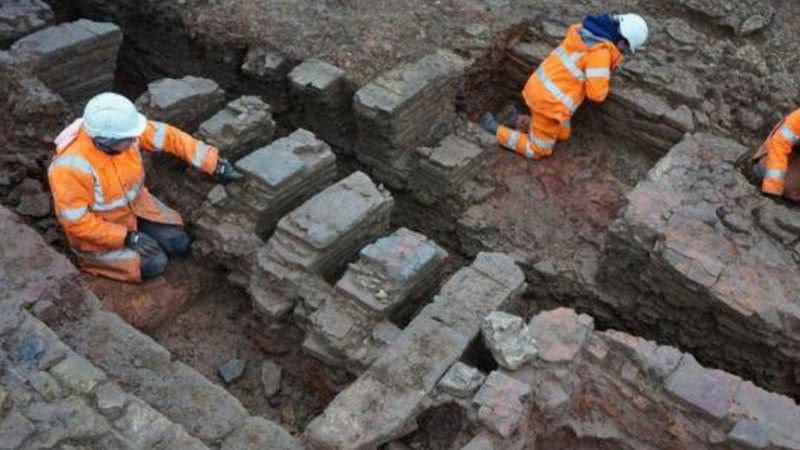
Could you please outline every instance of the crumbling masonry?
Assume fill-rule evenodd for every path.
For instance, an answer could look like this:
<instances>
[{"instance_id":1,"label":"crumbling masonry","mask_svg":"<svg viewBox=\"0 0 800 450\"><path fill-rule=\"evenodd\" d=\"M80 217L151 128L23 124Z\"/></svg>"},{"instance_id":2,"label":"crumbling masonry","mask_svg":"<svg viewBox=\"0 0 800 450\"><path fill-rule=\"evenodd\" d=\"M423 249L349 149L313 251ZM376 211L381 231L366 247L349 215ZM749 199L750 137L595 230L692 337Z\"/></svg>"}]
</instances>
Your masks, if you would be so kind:
<instances>
[{"instance_id":1,"label":"crumbling masonry","mask_svg":"<svg viewBox=\"0 0 800 450\"><path fill-rule=\"evenodd\" d=\"M244 292L263 338L272 339L276 323L294 323L303 334L296 346L311 358L355 377L337 388L335 398L297 431L283 414L269 419L247 409L243 394L213 378L153 337L155 329L191 308L191 295L167 281L138 287L107 285L82 275L55 248L48 195L32 174L40 169L29 150L93 94L112 88L128 16L102 1L76 1L83 10L120 18L122 26L85 19L62 21L44 1L24 0L0 9L0 88L10 120L32 124L11 132L25 178L0 189L17 212L0 205L0 430L0 448L368 450L422 448L485 450L541 448L675 448L800 449L800 318L797 302L799 211L760 195L741 170L743 129L762 132L765 105L712 105L704 64L730 66L748 58L729 41L714 41L680 17L667 19L648 52L627 63L606 104L586 107L575 120L586 125L546 163L529 163L495 148L494 141L467 118L516 98L525 79L563 34L565 24L540 16L523 25L502 22L501 42L493 42L494 19L464 27L464 35L364 76L354 68L260 43L206 63L220 70L218 77L193 60L188 72L153 63L166 78L150 78L136 105L150 118L175 124L214 145L246 175L242 182L220 185L158 157L148 158L148 184L182 213L195 237L193 263L213 263L225 271L230 292ZM720 2L674 1L736 37L758 32L771 22L776 10L753 0L734 1L737 13L724 13ZM764 82L731 81L723 86L742 102L760 88L786 103L782 71ZM146 4L167 15L172 6Z\"/></svg>"}]
</instances>

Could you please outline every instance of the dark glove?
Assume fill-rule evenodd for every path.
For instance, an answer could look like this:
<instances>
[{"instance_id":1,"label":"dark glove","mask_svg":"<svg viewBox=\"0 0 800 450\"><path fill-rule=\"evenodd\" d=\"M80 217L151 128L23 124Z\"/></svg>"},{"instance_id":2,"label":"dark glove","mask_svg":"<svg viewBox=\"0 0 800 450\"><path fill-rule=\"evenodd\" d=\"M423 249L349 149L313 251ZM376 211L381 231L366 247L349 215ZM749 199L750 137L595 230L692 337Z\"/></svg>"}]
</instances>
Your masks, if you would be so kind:
<instances>
[{"instance_id":1,"label":"dark glove","mask_svg":"<svg viewBox=\"0 0 800 450\"><path fill-rule=\"evenodd\" d=\"M236 170L232 163L224 158L220 158L218 161L217 167L215 171L215 176L219 182L225 183L238 180L243 178L243 174Z\"/></svg>"},{"instance_id":2,"label":"dark glove","mask_svg":"<svg viewBox=\"0 0 800 450\"><path fill-rule=\"evenodd\" d=\"M125 245L138 253L142 256L149 257L156 255L162 251L157 241L150 236L146 234L134 231L129 231L125 240Z\"/></svg>"}]
</instances>

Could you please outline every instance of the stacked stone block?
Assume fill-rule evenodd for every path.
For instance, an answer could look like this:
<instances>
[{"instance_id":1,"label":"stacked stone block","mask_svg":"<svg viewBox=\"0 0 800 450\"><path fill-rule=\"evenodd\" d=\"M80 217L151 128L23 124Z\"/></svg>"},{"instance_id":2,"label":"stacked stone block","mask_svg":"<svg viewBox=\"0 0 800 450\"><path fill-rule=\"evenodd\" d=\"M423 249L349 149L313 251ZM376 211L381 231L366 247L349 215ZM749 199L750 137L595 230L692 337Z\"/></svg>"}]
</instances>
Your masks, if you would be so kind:
<instances>
[{"instance_id":1,"label":"stacked stone block","mask_svg":"<svg viewBox=\"0 0 800 450\"><path fill-rule=\"evenodd\" d=\"M191 76L186 76L180 79L166 78L149 83L147 91L138 98L135 103L138 109L151 120L166 122L187 131L193 130L203 121L209 118L224 106L225 96L224 90L213 80Z\"/></svg>"},{"instance_id":2,"label":"stacked stone block","mask_svg":"<svg viewBox=\"0 0 800 450\"><path fill-rule=\"evenodd\" d=\"M399 310L418 306L413 300L423 298L437 283L447 253L434 242L420 234L403 228L361 249L359 261L353 262L336 285L337 295L333 296L309 317L309 331L304 347L310 352L327 361L338 361L352 372L360 373L376 359L385 345L390 343L401 331L390 321L392 314Z\"/></svg>"},{"instance_id":3,"label":"stacked stone block","mask_svg":"<svg viewBox=\"0 0 800 450\"><path fill-rule=\"evenodd\" d=\"M294 299L284 291L274 292L278 284L275 280L298 281L307 275L329 277L333 275L367 243L373 240L387 230L394 201L388 192L374 184L369 177L360 172L356 172L319 193L280 220L275 232L266 245L258 251L250 286L250 292L261 311L275 311L275 303L282 305L277 309L283 312L294 303Z\"/></svg>"},{"instance_id":4,"label":"stacked stone block","mask_svg":"<svg viewBox=\"0 0 800 450\"><path fill-rule=\"evenodd\" d=\"M428 206L436 204L448 199L456 202L455 208L459 202L459 193L466 182L475 177L491 155L475 143L454 135L448 135L435 147L420 147L417 151L417 166L411 177L410 185L417 200Z\"/></svg>"},{"instance_id":5,"label":"stacked stone block","mask_svg":"<svg viewBox=\"0 0 800 450\"><path fill-rule=\"evenodd\" d=\"M122 40L122 33L117 25L80 19L74 22L65 23L40 30L17 41L11 46L11 51L32 68L33 73L51 89L60 95L68 102L78 102L87 100L92 96L100 92L110 90L113 86L118 51Z\"/></svg>"},{"instance_id":6,"label":"stacked stone block","mask_svg":"<svg viewBox=\"0 0 800 450\"><path fill-rule=\"evenodd\" d=\"M443 287L432 304L424 309L370 368L357 381L336 397L323 414L314 420L306 429L306 436L314 448L335 448L343 450L372 449L403 435L414 426L414 418L423 410L423 401L431 394L440 378L461 356L478 333L481 318L492 310L502 308L525 289L524 275L508 256L497 254L480 254L472 265L459 271Z\"/></svg>"},{"instance_id":7,"label":"stacked stone block","mask_svg":"<svg viewBox=\"0 0 800 450\"><path fill-rule=\"evenodd\" d=\"M709 362L787 395L800 396L800 379L796 370L800 353L800 339L796 332L800 324L800 306L796 300L800 285L797 245L800 217L797 211L787 208L760 194L738 169L737 158L750 150L732 140L708 134L697 134L688 136L672 149L628 196L628 205L610 228L610 237L600 272L602 284L620 300L614 302L615 312L626 321L637 324L643 336L691 348L700 361ZM687 316L703 319L686 321Z\"/></svg>"},{"instance_id":8,"label":"stacked stone block","mask_svg":"<svg viewBox=\"0 0 800 450\"><path fill-rule=\"evenodd\" d=\"M11 45L14 41L49 25L54 21L54 15L52 10L48 4L41 0L17 0L4 2L0 6L0 48L6 48Z\"/></svg>"},{"instance_id":9,"label":"stacked stone block","mask_svg":"<svg viewBox=\"0 0 800 450\"><path fill-rule=\"evenodd\" d=\"M264 46L256 46L249 49L241 68L245 76L257 82L259 90L262 94L273 107L276 113L285 113L290 107L288 80L287 76L296 63L286 56L278 51Z\"/></svg>"},{"instance_id":10,"label":"stacked stone block","mask_svg":"<svg viewBox=\"0 0 800 450\"><path fill-rule=\"evenodd\" d=\"M468 62L462 58L448 51L440 50L415 62L403 64L387 72L360 89L354 96L354 108L358 129L357 156L360 161L370 167L377 178L391 186L404 188L413 169L413 151L420 146L433 144L451 131L455 113L455 101L461 78Z\"/></svg>"},{"instance_id":11,"label":"stacked stone block","mask_svg":"<svg viewBox=\"0 0 800 450\"><path fill-rule=\"evenodd\" d=\"M336 174L336 161L330 147L307 130L298 130L293 133L253 152L238 161L236 165L246 176L245 180L225 186L217 185L210 193L195 217L197 245L202 254L209 254L233 268L245 272L251 261L247 258L264 242L260 239L269 235L280 218L294 207L332 183Z\"/></svg>"},{"instance_id":12,"label":"stacked stone block","mask_svg":"<svg viewBox=\"0 0 800 450\"><path fill-rule=\"evenodd\" d=\"M218 148L222 157L234 161L243 157L252 151L271 142L274 134L276 125L272 117L270 105L255 96L243 96L233 101L229 102L226 106L200 125L198 129L197 136L205 142Z\"/></svg>"},{"instance_id":13,"label":"stacked stone block","mask_svg":"<svg viewBox=\"0 0 800 450\"><path fill-rule=\"evenodd\" d=\"M352 153L353 139L355 132L355 126L352 109L353 97L355 86L342 69L317 59L309 59L294 68L288 75L292 107L297 110L292 116L296 126L309 129L326 141L348 154Z\"/></svg>"}]
</instances>

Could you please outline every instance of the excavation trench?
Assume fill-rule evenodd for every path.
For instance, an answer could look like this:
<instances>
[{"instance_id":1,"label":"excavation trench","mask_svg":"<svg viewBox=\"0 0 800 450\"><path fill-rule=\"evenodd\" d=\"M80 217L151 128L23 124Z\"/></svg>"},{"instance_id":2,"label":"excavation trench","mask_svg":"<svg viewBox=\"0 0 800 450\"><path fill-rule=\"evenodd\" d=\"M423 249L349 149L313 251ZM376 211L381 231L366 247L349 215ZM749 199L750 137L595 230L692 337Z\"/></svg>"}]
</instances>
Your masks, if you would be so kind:
<instances>
[{"instance_id":1,"label":"excavation trench","mask_svg":"<svg viewBox=\"0 0 800 450\"><path fill-rule=\"evenodd\" d=\"M409 191L392 191L396 202L391 228L406 227L437 240L452 256L441 277L445 279L483 250L509 253L519 261L525 272L530 288L513 310L527 318L557 306L570 306L595 317L597 329L614 328L653 338L646 325L626 320L604 300L604 289L596 278L602 262L608 227L626 203L625 197L665 153L639 141L619 138L629 124L609 116L604 108L587 103L573 119L574 133L569 141L558 144L551 159L529 162L497 148L490 137L463 132L463 136L492 153L491 162L481 171L480 182L491 187L491 193L461 209L452 210L422 205ZM196 257L173 261L163 280L134 289L117 289L108 282L94 281L94 288L108 308L127 318L146 316L148 309L178 297L177 307L163 311L158 320L138 325L179 359L236 396L249 412L275 421L297 435L355 378L344 370L324 364L303 351L304 331L291 320L271 320L253 310L249 294L227 279L227 272L214 262ZM278 136L293 129L291 105L281 105L288 93L245 79L240 70L244 46L215 50L195 41L175 18L164 18L152 28L150 18L102 8L96 11L81 7L72 10L89 17L112 17L125 31L116 80L116 88L134 97L146 89L146 83L164 76L196 75L214 79L227 89L228 100L243 93L260 96L278 106ZM527 113L518 93L531 69L510 48L520 42L517 30L499 38L502 57L479 61L468 74L458 103L462 118L477 119L485 110L497 111L510 104ZM461 408L446 403L420 417L418 430L404 439L414 448L449 449L472 432ZM152 191L180 210L182 189L176 182L185 172L178 168L149 173ZM557 430L536 442L543 448L612 448L611 442L578 438L569 430ZM462 360L489 373L498 367L481 342L474 342ZM282 368L282 380L276 394L266 396L261 377L262 363L268 359ZM342 149L337 149L337 181L357 170L369 170ZM245 361L243 376L225 385L218 373L220 366L233 359ZM392 317L391 321L402 329L431 298L426 295ZM347 260L328 282L338 279L351 260ZM656 136L674 144L678 139Z\"/></svg>"}]
</instances>

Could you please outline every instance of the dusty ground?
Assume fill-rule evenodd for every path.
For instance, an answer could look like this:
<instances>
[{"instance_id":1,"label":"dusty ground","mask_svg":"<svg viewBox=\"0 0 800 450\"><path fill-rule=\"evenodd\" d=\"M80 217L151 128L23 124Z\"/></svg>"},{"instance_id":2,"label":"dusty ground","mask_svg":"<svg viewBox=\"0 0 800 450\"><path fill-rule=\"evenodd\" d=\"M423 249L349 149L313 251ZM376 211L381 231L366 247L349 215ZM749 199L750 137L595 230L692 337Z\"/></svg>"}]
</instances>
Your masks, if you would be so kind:
<instances>
[{"instance_id":1,"label":"dusty ground","mask_svg":"<svg viewBox=\"0 0 800 450\"><path fill-rule=\"evenodd\" d=\"M303 332L291 323L274 323L257 316L252 309L247 294L227 283L219 273L211 270L196 271L203 263L189 259L172 265L165 277L191 276L196 284L187 309L149 334L161 344L172 352L175 358L191 366L209 379L223 386L238 398L251 414L262 416L281 424L289 431L295 433L302 432L308 422L321 412L339 391L353 380L346 372L329 368L302 352ZM283 367L281 390L274 396L266 398L261 380L261 365L267 359ZM226 386L218 374L218 368L234 357L246 361L246 368L242 377Z\"/></svg>"}]
</instances>

